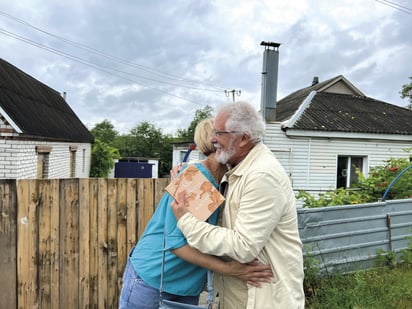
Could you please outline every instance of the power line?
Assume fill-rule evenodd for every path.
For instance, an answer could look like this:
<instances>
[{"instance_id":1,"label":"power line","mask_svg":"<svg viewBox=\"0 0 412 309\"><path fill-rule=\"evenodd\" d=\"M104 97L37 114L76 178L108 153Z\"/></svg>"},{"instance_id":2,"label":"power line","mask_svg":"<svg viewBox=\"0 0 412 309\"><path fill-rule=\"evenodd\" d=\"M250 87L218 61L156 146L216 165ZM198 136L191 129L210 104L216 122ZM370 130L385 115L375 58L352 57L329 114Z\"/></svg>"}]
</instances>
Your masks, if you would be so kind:
<instances>
[{"instance_id":1,"label":"power line","mask_svg":"<svg viewBox=\"0 0 412 309\"><path fill-rule=\"evenodd\" d=\"M32 25L25 21L10 15L4 12L0 11L0 15L1 15L18 22L37 31L41 32L66 43L78 48L95 54L119 63L134 67L138 69L158 76L162 78L174 79L178 82L191 83L199 83L199 81L187 79L152 69L117 57L107 54L88 46L67 39L44 30ZM32 45L46 50L60 55L64 54L66 58L80 62L84 64L88 61L50 47L43 45L32 40L3 29L1 32L6 35ZM179 87L203 91L216 92L220 92L224 91L222 87L212 86L216 89L211 89L170 82L171 81L160 80L143 76L136 75L115 69L107 68L106 66L105 70L108 69L151 81ZM102 66L93 62L93 67ZM145 85L143 86L154 89L156 88ZM208 84L203 82L203 84L208 85Z\"/></svg>"},{"instance_id":2,"label":"power line","mask_svg":"<svg viewBox=\"0 0 412 309\"><path fill-rule=\"evenodd\" d=\"M17 18L11 15L4 12L0 11L0 15L2 15L17 22L54 38L62 41L70 45L75 47L92 53L103 57L111 60L117 62L134 67L145 72L156 75L163 78L174 79L178 81L189 83L202 83L209 86L219 89L218 91L222 91L223 88L208 84L201 81L187 79L174 75L157 70L117 57L108 54L100 51L96 49L80 43L70 40L47 31L33 25L23 20ZM215 90L201 89L199 90L213 91Z\"/></svg>"},{"instance_id":3,"label":"power line","mask_svg":"<svg viewBox=\"0 0 412 309\"><path fill-rule=\"evenodd\" d=\"M404 6L392 1L386 0L376 0L376 2L383 4L396 9L405 13L412 15L412 9L408 7Z\"/></svg>"},{"instance_id":4,"label":"power line","mask_svg":"<svg viewBox=\"0 0 412 309\"><path fill-rule=\"evenodd\" d=\"M143 84L135 80L113 73L113 71L124 74L133 75L133 74L119 70L103 66L72 55L66 53L50 47L46 46L36 42L29 39L0 28L0 33L13 38L42 49L64 57L73 61L75 61L106 73L116 76L120 78L140 85L146 88L152 89L180 99L188 102L203 106L203 104L197 103L180 96L164 91L154 87Z\"/></svg>"}]
</instances>

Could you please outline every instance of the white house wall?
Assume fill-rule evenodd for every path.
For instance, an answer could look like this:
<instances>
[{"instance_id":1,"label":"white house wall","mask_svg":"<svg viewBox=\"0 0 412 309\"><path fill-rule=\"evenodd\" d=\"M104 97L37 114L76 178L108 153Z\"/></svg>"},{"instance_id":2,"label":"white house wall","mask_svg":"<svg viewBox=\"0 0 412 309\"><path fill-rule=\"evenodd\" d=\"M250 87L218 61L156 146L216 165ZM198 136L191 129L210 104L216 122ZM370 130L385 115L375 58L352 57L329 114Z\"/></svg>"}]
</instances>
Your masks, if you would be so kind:
<instances>
[{"instance_id":1,"label":"white house wall","mask_svg":"<svg viewBox=\"0 0 412 309\"><path fill-rule=\"evenodd\" d=\"M174 147L172 157L172 165L174 166L181 163L184 157L188 150L188 147ZM205 156L196 149L189 154L188 162L193 161L201 160L205 159Z\"/></svg>"},{"instance_id":2,"label":"white house wall","mask_svg":"<svg viewBox=\"0 0 412 309\"><path fill-rule=\"evenodd\" d=\"M36 146L51 146L51 151L49 154L49 159L48 178L70 178L70 146L77 146L76 157L75 178L85 178L89 177L91 158L91 145L86 143L66 143L33 141L11 140L0 140L0 141L0 178L23 179L30 179L37 178L37 157Z\"/></svg>"},{"instance_id":3,"label":"white house wall","mask_svg":"<svg viewBox=\"0 0 412 309\"><path fill-rule=\"evenodd\" d=\"M280 129L280 123L271 123L266 125L266 134L264 140L265 144L270 148L284 167L292 182L293 187L296 193L300 190L304 190L316 195L318 193L337 188L336 187L337 159L338 155L359 156L367 156L367 162L366 171L373 166L383 165L385 160L392 158L409 158L409 154L403 150L408 148L412 150L412 141L402 141L347 139L335 139L300 137L290 138Z\"/></svg>"}]
</instances>

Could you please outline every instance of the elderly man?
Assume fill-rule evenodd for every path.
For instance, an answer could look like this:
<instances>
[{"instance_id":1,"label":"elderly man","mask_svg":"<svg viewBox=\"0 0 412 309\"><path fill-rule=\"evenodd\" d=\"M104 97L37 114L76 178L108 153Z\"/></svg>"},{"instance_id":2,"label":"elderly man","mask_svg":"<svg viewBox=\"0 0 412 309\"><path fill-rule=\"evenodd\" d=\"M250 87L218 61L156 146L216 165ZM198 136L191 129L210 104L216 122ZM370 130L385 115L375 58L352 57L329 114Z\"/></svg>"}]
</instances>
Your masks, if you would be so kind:
<instances>
[{"instance_id":1,"label":"elderly man","mask_svg":"<svg viewBox=\"0 0 412 309\"><path fill-rule=\"evenodd\" d=\"M172 208L178 221L178 226L186 237L190 246L194 247L202 252L246 263L251 262L269 264L274 275L270 283L265 283L259 288L233 277L216 275L215 282L219 295L221 309L257 309L274 308L289 309L304 308L303 277L304 279L302 245L298 232L294 193L287 175L277 159L262 141L264 133L264 123L258 112L249 103L237 102L221 106L214 120L214 134L211 141L217 149L216 158L221 164L227 164L230 168L221 182L221 188L225 187L225 200L220 226L213 226L198 220L188 212L184 204L184 197L179 201L172 202Z\"/></svg>"}]
</instances>

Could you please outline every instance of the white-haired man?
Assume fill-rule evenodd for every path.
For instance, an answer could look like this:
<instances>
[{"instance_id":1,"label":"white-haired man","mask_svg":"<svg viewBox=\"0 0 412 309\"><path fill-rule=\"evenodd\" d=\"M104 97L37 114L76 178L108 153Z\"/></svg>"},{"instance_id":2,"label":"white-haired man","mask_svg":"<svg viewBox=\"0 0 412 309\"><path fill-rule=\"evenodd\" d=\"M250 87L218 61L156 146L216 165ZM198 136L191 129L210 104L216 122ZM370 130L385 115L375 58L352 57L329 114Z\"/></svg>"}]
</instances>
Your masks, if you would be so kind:
<instances>
[{"instance_id":1,"label":"white-haired man","mask_svg":"<svg viewBox=\"0 0 412 309\"><path fill-rule=\"evenodd\" d=\"M302 245L298 231L295 198L289 179L281 165L269 149L262 142L265 128L264 121L252 105L244 102L236 102L219 107L214 123L214 134L211 141L217 149L215 158L222 164L227 164L230 168L222 180L221 185L228 184L225 193L226 199L219 226L213 226L198 220L188 212L184 204L184 197L179 201L172 202L172 208L178 221L178 226L186 237L189 245L196 248L202 252L246 263L257 262L271 265L273 277L270 283L263 283L261 288L252 286L237 278L219 275L215 276L215 284L218 291L221 309L260 309L273 308L290 309L304 308L305 299L303 288L304 279Z\"/></svg>"}]
</instances>

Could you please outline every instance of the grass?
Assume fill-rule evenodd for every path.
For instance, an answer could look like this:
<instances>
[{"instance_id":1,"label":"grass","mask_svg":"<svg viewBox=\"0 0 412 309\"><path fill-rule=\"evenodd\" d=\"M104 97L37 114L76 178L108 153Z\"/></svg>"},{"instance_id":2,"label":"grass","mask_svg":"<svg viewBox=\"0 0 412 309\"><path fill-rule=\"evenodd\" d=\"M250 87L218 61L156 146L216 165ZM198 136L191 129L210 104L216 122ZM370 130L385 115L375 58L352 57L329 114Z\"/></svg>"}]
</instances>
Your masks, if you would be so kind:
<instances>
[{"instance_id":1,"label":"grass","mask_svg":"<svg viewBox=\"0 0 412 309\"><path fill-rule=\"evenodd\" d=\"M348 274L337 274L321 277L316 276L316 278L310 274L305 279L305 288L307 296L305 308L310 309L388 309L408 309L412 308L412 263L403 263L400 264L376 268L375 269Z\"/></svg>"}]
</instances>

